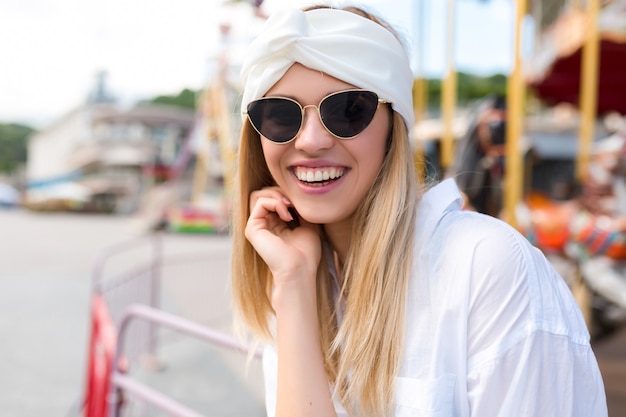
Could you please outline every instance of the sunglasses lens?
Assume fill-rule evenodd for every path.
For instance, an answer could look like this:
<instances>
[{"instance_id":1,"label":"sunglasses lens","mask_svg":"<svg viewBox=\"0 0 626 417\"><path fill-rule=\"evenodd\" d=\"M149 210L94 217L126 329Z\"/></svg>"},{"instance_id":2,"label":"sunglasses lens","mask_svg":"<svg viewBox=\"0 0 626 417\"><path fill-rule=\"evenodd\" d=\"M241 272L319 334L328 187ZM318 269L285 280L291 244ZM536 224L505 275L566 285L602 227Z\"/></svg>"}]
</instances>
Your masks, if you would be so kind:
<instances>
[{"instance_id":1,"label":"sunglasses lens","mask_svg":"<svg viewBox=\"0 0 626 417\"><path fill-rule=\"evenodd\" d=\"M251 102L248 106L247 110L250 121L258 132L265 137L273 142L282 143L287 142L294 138L299 131L302 119L302 114L301 109L298 104L290 100L283 98L272 98L270 97Z\"/></svg>"},{"instance_id":2,"label":"sunglasses lens","mask_svg":"<svg viewBox=\"0 0 626 417\"><path fill-rule=\"evenodd\" d=\"M320 106L320 114L323 122L327 129L335 135L342 138L350 138L357 135L367 128L373 119L378 106L378 97L375 93L368 91L347 91L334 94L324 99Z\"/></svg>"}]
</instances>

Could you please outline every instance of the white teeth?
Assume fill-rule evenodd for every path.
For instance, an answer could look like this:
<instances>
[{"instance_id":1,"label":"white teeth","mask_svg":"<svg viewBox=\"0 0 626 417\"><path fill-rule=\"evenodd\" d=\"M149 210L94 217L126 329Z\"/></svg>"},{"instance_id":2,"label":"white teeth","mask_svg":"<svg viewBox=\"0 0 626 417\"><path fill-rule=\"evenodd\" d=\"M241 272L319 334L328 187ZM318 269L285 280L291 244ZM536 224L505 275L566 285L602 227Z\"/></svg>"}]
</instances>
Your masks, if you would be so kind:
<instances>
[{"instance_id":1,"label":"white teeth","mask_svg":"<svg viewBox=\"0 0 626 417\"><path fill-rule=\"evenodd\" d=\"M294 170L295 175L300 181L312 183L317 182L327 181L341 177L344 173L343 168L332 167L328 168L315 168L317 169L301 167L296 167Z\"/></svg>"}]
</instances>

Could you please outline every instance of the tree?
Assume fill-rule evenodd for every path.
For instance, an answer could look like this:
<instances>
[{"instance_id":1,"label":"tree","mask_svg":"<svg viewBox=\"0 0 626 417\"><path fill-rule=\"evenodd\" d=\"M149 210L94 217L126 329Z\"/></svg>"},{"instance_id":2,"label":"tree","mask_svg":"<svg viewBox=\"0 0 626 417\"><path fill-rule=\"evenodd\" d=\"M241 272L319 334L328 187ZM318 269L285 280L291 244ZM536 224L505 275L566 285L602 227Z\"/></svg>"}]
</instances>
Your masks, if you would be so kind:
<instances>
[{"instance_id":1,"label":"tree","mask_svg":"<svg viewBox=\"0 0 626 417\"><path fill-rule=\"evenodd\" d=\"M144 101L148 103L164 104L168 105L181 107L195 110L196 106L196 99L200 91L195 91L188 89L183 89L179 94L175 95L161 95L151 99Z\"/></svg>"},{"instance_id":2,"label":"tree","mask_svg":"<svg viewBox=\"0 0 626 417\"><path fill-rule=\"evenodd\" d=\"M457 84L457 101L459 105L466 105L476 100L484 98L490 95L506 95L507 80L506 75L498 74L487 77L482 77L467 73L459 72ZM437 108L440 106L441 90L441 79L428 79L428 100L429 106Z\"/></svg>"},{"instance_id":3,"label":"tree","mask_svg":"<svg viewBox=\"0 0 626 417\"><path fill-rule=\"evenodd\" d=\"M11 173L22 164L26 162L27 154L27 143L28 139L36 130L26 125L11 123L7 124L0 124L0 173Z\"/></svg>"}]
</instances>

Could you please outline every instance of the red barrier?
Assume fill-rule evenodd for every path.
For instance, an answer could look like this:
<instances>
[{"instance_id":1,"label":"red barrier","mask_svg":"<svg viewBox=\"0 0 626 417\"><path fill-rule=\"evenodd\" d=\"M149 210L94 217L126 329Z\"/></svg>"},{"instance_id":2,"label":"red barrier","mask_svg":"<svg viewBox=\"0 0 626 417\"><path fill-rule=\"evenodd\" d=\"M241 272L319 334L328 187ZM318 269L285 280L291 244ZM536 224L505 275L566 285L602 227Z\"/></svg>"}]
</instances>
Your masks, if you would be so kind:
<instances>
[{"instance_id":1,"label":"red barrier","mask_svg":"<svg viewBox=\"0 0 626 417\"><path fill-rule=\"evenodd\" d=\"M88 356L88 370L85 403L85 417L107 417L107 398L109 393L111 376L116 346L116 330L102 294L96 293L92 299L91 322L91 335Z\"/></svg>"}]
</instances>

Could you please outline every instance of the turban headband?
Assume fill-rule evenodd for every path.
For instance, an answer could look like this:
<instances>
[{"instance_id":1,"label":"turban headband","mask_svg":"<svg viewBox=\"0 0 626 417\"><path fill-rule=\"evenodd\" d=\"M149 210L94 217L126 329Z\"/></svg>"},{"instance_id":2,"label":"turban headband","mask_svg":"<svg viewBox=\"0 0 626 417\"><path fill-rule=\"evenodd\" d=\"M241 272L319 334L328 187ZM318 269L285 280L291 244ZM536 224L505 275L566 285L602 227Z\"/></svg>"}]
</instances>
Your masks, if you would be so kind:
<instances>
[{"instance_id":1,"label":"turban headband","mask_svg":"<svg viewBox=\"0 0 626 417\"><path fill-rule=\"evenodd\" d=\"M403 117L408 128L412 127L414 121L412 99L413 78L408 57L401 43L390 31L377 23L351 12L335 9L317 9L304 12L297 9L287 9L273 15L267 20L261 33L248 47L241 72L244 89L242 101L242 112L249 102L263 96L284 74L296 62L314 70L318 70L357 87L374 91L380 98L390 101L393 109Z\"/></svg>"}]
</instances>

